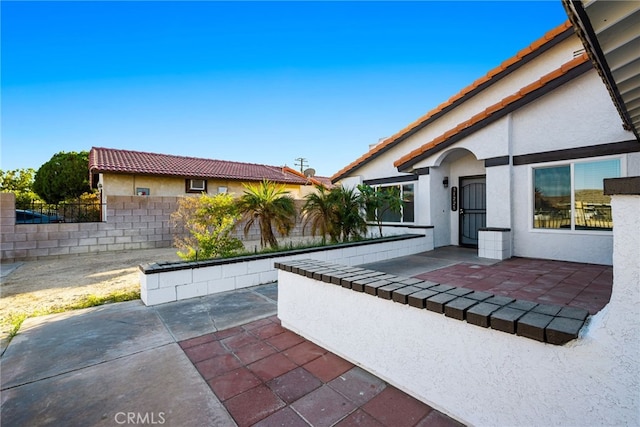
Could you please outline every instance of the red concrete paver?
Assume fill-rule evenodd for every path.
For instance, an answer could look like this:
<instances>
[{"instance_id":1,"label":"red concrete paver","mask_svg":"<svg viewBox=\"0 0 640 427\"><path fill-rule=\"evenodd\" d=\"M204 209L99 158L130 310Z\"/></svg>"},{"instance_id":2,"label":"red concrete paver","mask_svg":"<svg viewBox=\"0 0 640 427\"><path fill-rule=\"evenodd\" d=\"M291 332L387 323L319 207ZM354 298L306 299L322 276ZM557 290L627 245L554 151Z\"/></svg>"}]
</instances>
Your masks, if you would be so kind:
<instances>
[{"instance_id":1,"label":"red concrete paver","mask_svg":"<svg viewBox=\"0 0 640 427\"><path fill-rule=\"evenodd\" d=\"M353 364L332 353L326 353L321 356L306 364L303 367L308 371L324 382L329 382L341 374L345 373L354 366Z\"/></svg>"},{"instance_id":2,"label":"red concrete paver","mask_svg":"<svg viewBox=\"0 0 640 427\"><path fill-rule=\"evenodd\" d=\"M293 361L295 363L299 365L303 365L321 356L327 352L327 351L320 347L315 344L305 340L305 341L284 351L283 354Z\"/></svg>"},{"instance_id":3,"label":"red concrete paver","mask_svg":"<svg viewBox=\"0 0 640 427\"><path fill-rule=\"evenodd\" d=\"M463 286L470 289L536 302L586 308L592 315L601 310L610 300L613 278L611 266L525 258L512 258L492 265L478 265L471 263L462 263L416 275L417 278L455 286Z\"/></svg>"},{"instance_id":4,"label":"red concrete paver","mask_svg":"<svg viewBox=\"0 0 640 427\"><path fill-rule=\"evenodd\" d=\"M238 425L240 427L250 426L274 413L287 405L280 399L265 385L262 384L247 391L224 402L225 406Z\"/></svg>"},{"instance_id":5,"label":"red concrete paver","mask_svg":"<svg viewBox=\"0 0 640 427\"><path fill-rule=\"evenodd\" d=\"M220 400L223 401L242 393L261 384L262 381L247 369L242 367L222 375L215 377L207 382Z\"/></svg>"},{"instance_id":6,"label":"red concrete paver","mask_svg":"<svg viewBox=\"0 0 640 427\"><path fill-rule=\"evenodd\" d=\"M326 385L323 386L306 395L292 404L291 407L297 412L314 427L328 427L334 424L352 412L357 408L355 404L342 395Z\"/></svg>"},{"instance_id":7,"label":"red concrete paver","mask_svg":"<svg viewBox=\"0 0 640 427\"><path fill-rule=\"evenodd\" d=\"M270 322L270 324L257 328L250 330L250 333L260 339L265 339L282 333L287 331L279 325Z\"/></svg>"},{"instance_id":8,"label":"red concrete paver","mask_svg":"<svg viewBox=\"0 0 640 427\"><path fill-rule=\"evenodd\" d=\"M358 409L345 418L334 426L339 427L352 427L356 426L361 427L384 427L383 425L361 409Z\"/></svg>"},{"instance_id":9,"label":"red concrete paver","mask_svg":"<svg viewBox=\"0 0 640 427\"><path fill-rule=\"evenodd\" d=\"M435 410L433 410L415 426L418 427L464 427L464 425L440 412Z\"/></svg>"},{"instance_id":10,"label":"red concrete paver","mask_svg":"<svg viewBox=\"0 0 640 427\"><path fill-rule=\"evenodd\" d=\"M305 395L318 388L323 384L319 379L311 374L303 368L299 367L268 382L267 385L283 400L288 403L292 403Z\"/></svg>"},{"instance_id":11,"label":"red concrete paver","mask_svg":"<svg viewBox=\"0 0 640 427\"><path fill-rule=\"evenodd\" d=\"M239 349L235 352L236 356L245 364L247 365L264 358L272 354L277 353L275 349L266 343L262 341L258 341L258 342L247 345Z\"/></svg>"},{"instance_id":12,"label":"red concrete paver","mask_svg":"<svg viewBox=\"0 0 640 427\"><path fill-rule=\"evenodd\" d=\"M255 337L247 332L243 331L240 333L238 333L226 338L221 341L230 351L235 351L245 346L258 343L260 341Z\"/></svg>"},{"instance_id":13,"label":"red concrete paver","mask_svg":"<svg viewBox=\"0 0 640 427\"><path fill-rule=\"evenodd\" d=\"M275 353L249 365L248 368L257 376L264 381L268 381L299 367L285 356L280 353Z\"/></svg>"},{"instance_id":14,"label":"red concrete paver","mask_svg":"<svg viewBox=\"0 0 640 427\"><path fill-rule=\"evenodd\" d=\"M184 341L179 344L240 427L251 426L263 427L280 426L300 427L317 426L368 426L372 427L414 425L432 425L459 426L455 421L436 411L349 362L290 331L280 330L281 324L274 316L244 325ZM278 327L271 327L265 320Z\"/></svg>"},{"instance_id":15,"label":"red concrete paver","mask_svg":"<svg viewBox=\"0 0 640 427\"><path fill-rule=\"evenodd\" d=\"M292 409L288 406L286 406L254 425L254 427L309 427L309 424L304 420Z\"/></svg>"},{"instance_id":16,"label":"red concrete paver","mask_svg":"<svg viewBox=\"0 0 640 427\"><path fill-rule=\"evenodd\" d=\"M189 358L193 362L199 362L209 358L226 354L226 350L219 341L211 341L191 347L184 349L185 352Z\"/></svg>"},{"instance_id":17,"label":"red concrete paver","mask_svg":"<svg viewBox=\"0 0 640 427\"><path fill-rule=\"evenodd\" d=\"M329 384L332 388L351 400L359 406L364 404L386 388L386 383L368 372L358 367L354 367L348 371L332 380Z\"/></svg>"},{"instance_id":18,"label":"red concrete paver","mask_svg":"<svg viewBox=\"0 0 640 427\"><path fill-rule=\"evenodd\" d=\"M289 331L286 331L282 333L271 337L266 340L266 341L275 348L280 351L285 350L298 344L302 343L305 339L294 333Z\"/></svg>"},{"instance_id":19,"label":"red concrete paver","mask_svg":"<svg viewBox=\"0 0 640 427\"><path fill-rule=\"evenodd\" d=\"M232 354L226 354L195 363L196 370L197 369L206 381L217 376L222 375L231 371L239 368L242 366L239 360Z\"/></svg>"},{"instance_id":20,"label":"red concrete paver","mask_svg":"<svg viewBox=\"0 0 640 427\"><path fill-rule=\"evenodd\" d=\"M362 409L385 426L394 427L407 427L414 426L433 410L431 407L406 394L394 387L388 386L383 391L363 405Z\"/></svg>"}]
</instances>

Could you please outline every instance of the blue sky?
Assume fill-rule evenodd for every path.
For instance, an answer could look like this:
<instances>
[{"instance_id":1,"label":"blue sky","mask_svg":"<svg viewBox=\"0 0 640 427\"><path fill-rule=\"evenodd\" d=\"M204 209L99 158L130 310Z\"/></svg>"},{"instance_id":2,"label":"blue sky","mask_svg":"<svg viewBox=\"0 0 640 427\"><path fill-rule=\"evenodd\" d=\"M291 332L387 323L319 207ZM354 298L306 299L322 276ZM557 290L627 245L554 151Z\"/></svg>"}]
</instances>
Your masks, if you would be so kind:
<instances>
[{"instance_id":1,"label":"blue sky","mask_svg":"<svg viewBox=\"0 0 640 427\"><path fill-rule=\"evenodd\" d=\"M59 151L88 151L95 146L294 167L301 156L319 175L330 176L360 156L378 139L392 135L567 19L560 0L553 1L349 2L1 2L1 134L0 169L38 168Z\"/></svg>"}]
</instances>

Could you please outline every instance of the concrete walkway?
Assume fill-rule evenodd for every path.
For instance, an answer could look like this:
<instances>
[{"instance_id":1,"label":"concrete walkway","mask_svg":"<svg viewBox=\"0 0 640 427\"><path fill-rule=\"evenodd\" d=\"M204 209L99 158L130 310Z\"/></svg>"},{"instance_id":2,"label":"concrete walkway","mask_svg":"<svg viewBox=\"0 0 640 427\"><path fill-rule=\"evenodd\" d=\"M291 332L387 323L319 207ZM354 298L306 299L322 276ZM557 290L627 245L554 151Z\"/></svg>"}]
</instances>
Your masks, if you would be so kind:
<instances>
[{"instance_id":1,"label":"concrete walkway","mask_svg":"<svg viewBox=\"0 0 640 427\"><path fill-rule=\"evenodd\" d=\"M133 424L161 424L175 426L235 426L235 422L176 342L272 316L276 313L277 286L273 284L213 296L149 308L138 301L134 301L27 319L1 359L1 423L8 426L77 425L89 426Z\"/></svg>"},{"instance_id":2,"label":"concrete walkway","mask_svg":"<svg viewBox=\"0 0 640 427\"><path fill-rule=\"evenodd\" d=\"M370 376L358 368L281 328L277 319L277 287L276 283L151 307L134 301L27 319L0 359L1 408L0 421L7 426L79 425L112 426L127 424L155 424L175 426L248 426L258 422L260 426L279 425L400 425L397 416L404 415L401 425L437 425L460 426L457 422ZM446 280L465 280L458 285L471 287L483 283L482 269L513 270L512 264L479 258L470 250L443 248L432 252L361 266L402 276L447 275ZM555 271L535 260L525 260L528 273L544 278ZM512 275L503 275L500 283L490 285L514 284ZM361 398L364 388L377 390L365 402ZM571 272L583 273L584 266L571 266ZM350 378L355 391L343 389ZM345 418L330 418L341 410ZM603 282L601 287L610 292L610 285ZM280 385L291 381L290 387L285 389ZM514 270L521 276L523 265ZM560 283L552 286L555 290L564 285ZM463 271L460 277L450 274Z\"/></svg>"}]
</instances>

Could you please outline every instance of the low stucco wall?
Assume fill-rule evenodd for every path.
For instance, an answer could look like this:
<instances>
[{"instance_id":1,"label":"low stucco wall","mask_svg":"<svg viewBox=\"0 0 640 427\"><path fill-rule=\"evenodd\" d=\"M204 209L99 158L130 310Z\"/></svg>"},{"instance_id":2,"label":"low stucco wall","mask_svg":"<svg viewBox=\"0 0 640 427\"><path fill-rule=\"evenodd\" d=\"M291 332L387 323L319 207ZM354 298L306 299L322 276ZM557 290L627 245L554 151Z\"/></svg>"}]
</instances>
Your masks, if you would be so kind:
<instances>
[{"instance_id":1,"label":"low stucco wall","mask_svg":"<svg viewBox=\"0 0 640 427\"><path fill-rule=\"evenodd\" d=\"M278 281L278 274L274 266L274 262L285 262L303 258L339 262L346 265L358 265L433 250L433 233L431 228L423 228L423 234L417 234L393 237L377 242L361 242L288 252L282 255L273 254L196 262L173 263L161 265L153 264L140 267L141 298L147 306L191 298Z\"/></svg>"},{"instance_id":2,"label":"low stucco wall","mask_svg":"<svg viewBox=\"0 0 640 427\"><path fill-rule=\"evenodd\" d=\"M610 302L602 311L591 317L578 338L562 346L551 345L498 331L478 327L435 313L367 295L283 271L278 274L278 314L283 326L294 331L362 367L437 409L468 425L519 425L536 426L559 425L640 425L640 357L638 346L640 339L640 239L639 196L614 196L612 201L614 216L614 284Z\"/></svg>"}]
</instances>

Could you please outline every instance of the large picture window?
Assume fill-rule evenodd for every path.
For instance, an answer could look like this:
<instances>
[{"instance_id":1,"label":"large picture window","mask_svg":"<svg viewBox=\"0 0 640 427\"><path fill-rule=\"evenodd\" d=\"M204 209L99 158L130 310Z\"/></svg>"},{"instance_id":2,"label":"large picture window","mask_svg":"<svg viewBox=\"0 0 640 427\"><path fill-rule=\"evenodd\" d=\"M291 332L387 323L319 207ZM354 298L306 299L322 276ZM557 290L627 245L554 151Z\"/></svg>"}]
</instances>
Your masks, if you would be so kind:
<instances>
[{"instance_id":1,"label":"large picture window","mask_svg":"<svg viewBox=\"0 0 640 427\"><path fill-rule=\"evenodd\" d=\"M382 213L381 222L414 222L414 184L401 184L403 185L381 186L377 187L377 191L391 191L400 196L403 202L402 208L400 212L394 212L386 207L386 206L381 209Z\"/></svg>"},{"instance_id":2,"label":"large picture window","mask_svg":"<svg viewBox=\"0 0 640 427\"><path fill-rule=\"evenodd\" d=\"M620 177L620 159L609 159L599 161L579 162L547 167L534 168L533 173L534 200L533 227L541 229L600 230L611 230L613 226L611 212L610 197L603 194L603 179Z\"/></svg>"}]
</instances>

